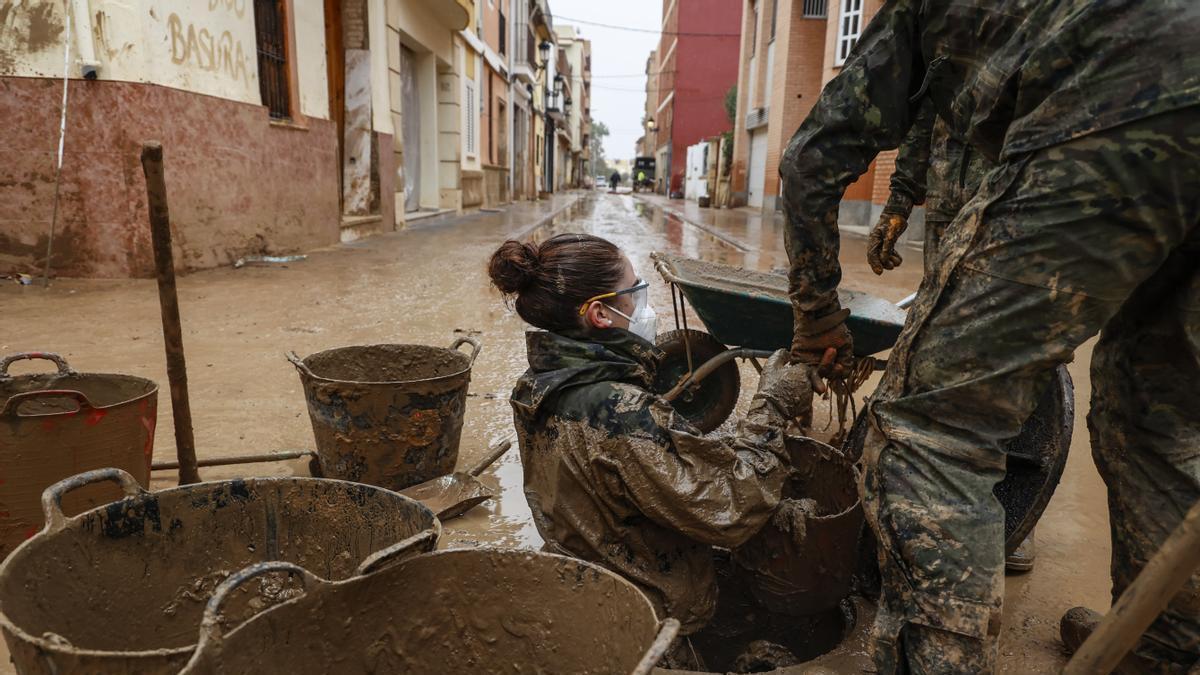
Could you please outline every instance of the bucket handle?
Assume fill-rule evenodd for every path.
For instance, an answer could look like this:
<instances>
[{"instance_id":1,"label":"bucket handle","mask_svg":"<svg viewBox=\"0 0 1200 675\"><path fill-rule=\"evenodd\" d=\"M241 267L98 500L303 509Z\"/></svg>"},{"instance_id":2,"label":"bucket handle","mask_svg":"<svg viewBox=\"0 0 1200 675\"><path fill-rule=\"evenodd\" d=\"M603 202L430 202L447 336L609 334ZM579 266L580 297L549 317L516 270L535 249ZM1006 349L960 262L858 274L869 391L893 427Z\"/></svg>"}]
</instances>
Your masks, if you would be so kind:
<instances>
[{"instance_id":1,"label":"bucket handle","mask_svg":"<svg viewBox=\"0 0 1200 675\"><path fill-rule=\"evenodd\" d=\"M675 639L681 626L680 622L673 618L668 618L661 622L657 636L630 675L648 675L662 659Z\"/></svg>"},{"instance_id":2,"label":"bucket handle","mask_svg":"<svg viewBox=\"0 0 1200 675\"><path fill-rule=\"evenodd\" d=\"M356 570L356 575L366 575L390 565L407 559L421 553L432 551L436 545L439 537L438 527L435 526L378 551L370 555L362 561Z\"/></svg>"},{"instance_id":3,"label":"bucket handle","mask_svg":"<svg viewBox=\"0 0 1200 675\"><path fill-rule=\"evenodd\" d=\"M482 348L481 342L470 335L457 337L448 349L452 350L456 350L464 344L470 344L473 348L470 357L470 364L473 365L479 354Z\"/></svg>"},{"instance_id":4,"label":"bucket handle","mask_svg":"<svg viewBox=\"0 0 1200 675\"><path fill-rule=\"evenodd\" d=\"M76 390L65 390L53 389L51 390L39 390L19 393L10 397L0 411L0 417L19 417L18 410L23 403L33 400L57 398L70 398L75 400L79 406L78 412L95 408L83 392Z\"/></svg>"},{"instance_id":5,"label":"bucket handle","mask_svg":"<svg viewBox=\"0 0 1200 675\"><path fill-rule=\"evenodd\" d=\"M309 377L316 378L315 374L311 371L295 351L290 351L285 353L285 357L303 374Z\"/></svg>"},{"instance_id":6,"label":"bucket handle","mask_svg":"<svg viewBox=\"0 0 1200 675\"><path fill-rule=\"evenodd\" d=\"M62 500L66 494L87 485L107 481L118 483L126 497L134 497L148 493L129 473L117 468L104 468L85 472L61 480L46 488L42 495L42 506L45 522L43 533L55 532L65 527L67 518L62 510Z\"/></svg>"},{"instance_id":7,"label":"bucket handle","mask_svg":"<svg viewBox=\"0 0 1200 675\"><path fill-rule=\"evenodd\" d=\"M248 566L232 574L216 587L204 610L197 647L189 664L188 668L203 658L201 655L211 643L219 647L224 634L221 624L224 604L230 595L243 584L265 574L275 572L284 572L300 578L302 587L305 592L318 584L325 583L309 571L293 563L281 561L268 561Z\"/></svg>"},{"instance_id":8,"label":"bucket handle","mask_svg":"<svg viewBox=\"0 0 1200 675\"><path fill-rule=\"evenodd\" d=\"M6 379L12 377L7 372L10 365L14 362L21 360L33 360L38 359L49 360L55 363L57 367L59 375L75 375L79 374L75 370L71 368L63 357L56 353L35 351L33 352L22 352L9 355L0 360L0 379Z\"/></svg>"}]
</instances>

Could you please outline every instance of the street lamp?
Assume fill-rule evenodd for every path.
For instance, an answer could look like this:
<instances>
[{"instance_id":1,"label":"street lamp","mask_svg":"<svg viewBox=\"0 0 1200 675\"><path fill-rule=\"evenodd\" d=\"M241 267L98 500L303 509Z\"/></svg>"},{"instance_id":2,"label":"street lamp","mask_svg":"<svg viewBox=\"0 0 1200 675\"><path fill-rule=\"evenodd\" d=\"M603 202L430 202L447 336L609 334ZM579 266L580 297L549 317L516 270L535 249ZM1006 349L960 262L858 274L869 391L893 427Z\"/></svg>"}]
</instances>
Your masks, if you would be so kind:
<instances>
[{"instance_id":1,"label":"street lamp","mask_svg":"<svg viewBox=\"0 0 1200 675\"><path fill-rule=\"evenodd\" d=\"M572 104L572 100L570 97L566 97L563 102L563 107L564 115L570 116Z\"/></svg>"},{"instance_id":2,"label":"street lamp","mask_svg":"<svg viewBox=\"0 0 1200 675\"><path fill-rule=\"evenodd\" d=\"M658 131L653 117L647 117L645 124L648 132L653 132Z\"/></svg>"},{"instance_id":3,"label":"street lamp","mask_svg":"<svg viewBox=\"0 0 1200 675\"><path fill-rule=\"evenodd\" d=\"M545 62L548 58L550 50L552 45L549 41L543 40L539 45L538 49L543 62Z\"/></svg>"}]
</instances>

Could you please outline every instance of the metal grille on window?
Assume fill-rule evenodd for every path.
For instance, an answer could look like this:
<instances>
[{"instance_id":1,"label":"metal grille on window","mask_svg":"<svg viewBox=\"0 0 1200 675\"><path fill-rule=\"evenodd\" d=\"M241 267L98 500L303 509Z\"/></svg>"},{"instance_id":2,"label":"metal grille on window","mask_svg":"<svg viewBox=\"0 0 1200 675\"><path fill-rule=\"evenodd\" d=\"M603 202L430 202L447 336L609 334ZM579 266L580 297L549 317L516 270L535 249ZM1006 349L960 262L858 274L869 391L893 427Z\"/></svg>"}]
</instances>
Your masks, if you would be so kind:
<instances>
[{"instance_id":1,"label":"metal grille on window","mask_svg":"<svg viewBox=\"0 0 1200 675\"><path fill-rule=\"evenodd\" d=\"M466 145L467 153L473 155L476 151L476 142L475 131L476 127L475 116L475 93L474 86L468 83L466 87L466 108L467 112L466 117Z\"/></svg>"},{"instance_id":2,"label":"metal grille on window","mask_svg":"<svg viewBox=\"0 0 1200 675\"><path fill-rule=\"evenodd\" d=\"M283 19L282 0L254 0L260 90L263 103L268 109L272 118L285 119L290 117L289 85L289 71L287 61L286 38L287 34Z\"/></svg>"},{"instance_id":3,"label":"metal grille on window","mask_svg":"<svg viewBox=\"0 0 1200 675\"><path fill-rule=\"evenodd\" d=\"M840 66L844 64L851 52L861 32L862 6L862 0L841 0L841 15L839 20L836 64Z\"/></svg>"},{"instance_id":4,"label":"metal grille on window","mask_svg":"<svg viewBox=\"0 0 1200 675\"><path fill-rule=\"evenodd\" d=\"M803 7L803 16L806 18L825 18L827 14L827 0L804 0Z\"/></svg>"}]
</instances>

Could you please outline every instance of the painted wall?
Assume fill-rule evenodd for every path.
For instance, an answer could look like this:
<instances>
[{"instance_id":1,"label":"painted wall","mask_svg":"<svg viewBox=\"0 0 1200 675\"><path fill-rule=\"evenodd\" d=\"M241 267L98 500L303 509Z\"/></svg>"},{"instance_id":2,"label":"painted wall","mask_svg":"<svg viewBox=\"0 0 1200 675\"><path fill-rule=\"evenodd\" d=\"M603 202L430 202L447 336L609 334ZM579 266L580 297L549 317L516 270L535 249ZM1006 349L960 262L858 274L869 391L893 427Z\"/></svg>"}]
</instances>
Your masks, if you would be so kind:
<instances>
[{"instance_id":1,"label":"painted wall","mask_svg":"<svg viewBox=\"0 0 1200 675\"><path fill-rule=\"evenodd\" d=\"M139 158L141 141L154 138L163 142L166 183L169 196L177 264L183 270L225 265L245 254L294 252L338 242L336 131L332 122L311 118L306 129L269 124L263 107L149 84L75 80L68 109L71 127L66 140L53 268L55 275L116 278L153 275L143 176ZM40 270L53 209L58 116L44 113L59 108L62 82L51 78L0 77L0 118L7 121L0 136L0 254L0 272Z\"/></svg>"},{"instance_id":2,"label":"painted wall","mask_svg":"<svg viewBox=\"0 0 1200 675\"><path fill-rule=\"evenodd\" d=\"M679 37L674 56L676 66L671 133L671 191L682 191L685 172L687 147L731 128L723 104L725 93L738 82L740 36L694 35L698 33L717 34L728 33L728 26L739 26L742 21L742 4L725 0L676 0L681 3L678 15Z\"/></svg>"},{"instance_id":3,"label":"painted wall","mask_svg":"<svg viewBox=\"0 0 1200 675\"><path fill-rule=\"evenodd\" d=\"M72 0L71 77L79 77L84 60L98 64L98 79L156 84L252 104L260 104L253 0L192 0L188 2L166 2L162 0ZM7 3L0 11L0 76L63 77L63 40L66 34L66 10L61 0L30 0ZM296 56L302 114L329 119L324 42L323 3L300 0L292 5L295 43L298 47Z\"/></svg>"}]
</instances>

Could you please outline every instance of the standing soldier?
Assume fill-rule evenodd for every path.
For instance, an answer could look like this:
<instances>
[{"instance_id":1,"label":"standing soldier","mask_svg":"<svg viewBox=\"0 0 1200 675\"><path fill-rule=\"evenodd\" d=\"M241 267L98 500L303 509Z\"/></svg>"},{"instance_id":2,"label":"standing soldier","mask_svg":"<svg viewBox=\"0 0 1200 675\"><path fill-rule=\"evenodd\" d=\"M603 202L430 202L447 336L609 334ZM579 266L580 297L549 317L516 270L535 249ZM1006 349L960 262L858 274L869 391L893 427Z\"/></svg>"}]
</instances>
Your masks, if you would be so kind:
<instances>
[{"instance_id":1,"label":"standing soldier","mask_svg":"<svg viewBox=\"0 0 1200 675\"><path fill-rule=\"evenodd\" d=\"M872 639L881 672L990 672L995 670L1003 591L1003 511L991 491L1004 475L1003 443L1017 434L1056 367L1072 358L1075 348L1103 329L1092 363L1093 398L1089 420L1094 456L1108 487L1113 540L1113 592L1120 594L1200 495L1200 192L1200 52L1193 43L1200 26L1200 4L1191 0L893 0L884 5L790 143L781 162L796 327L792 355L837 378L851 365L852 345L839 301L837 207L846 186L862 174L879 151L899 146L926 94L954 132L998 163L943 235L935 273L913 307L867 414L872 426L863 459L863 505L881 543L882 596ZM1192 668L1200 651L1200 576L1194 576L1144 635L1136 655L1162 671Z\"/></svg>"},{"instance_id":2,"label":"standing soldier","mask_svg":"<svg viewBox=\"0 0 1200 675\"><path fill-rule=\"evenodd\" d=\"M913 124L899 149L890 181L890 194L878 221L870 233L867 254L868 264L877 275L899 266L903 259L895 249L899 238L906 230L914 205L925 204L924 236L923 247L924 277L934 278L938 257L938 245L946 229L976 190L987 173L995 167L995 163L954 134L947 123L937 117L932 101L925 99L921 104ZM1022 573L1032 570L1035 558L1035 534L1032 530L1019 547L1005 559L1007 572Z\"/></svg>"}]
</instances>

